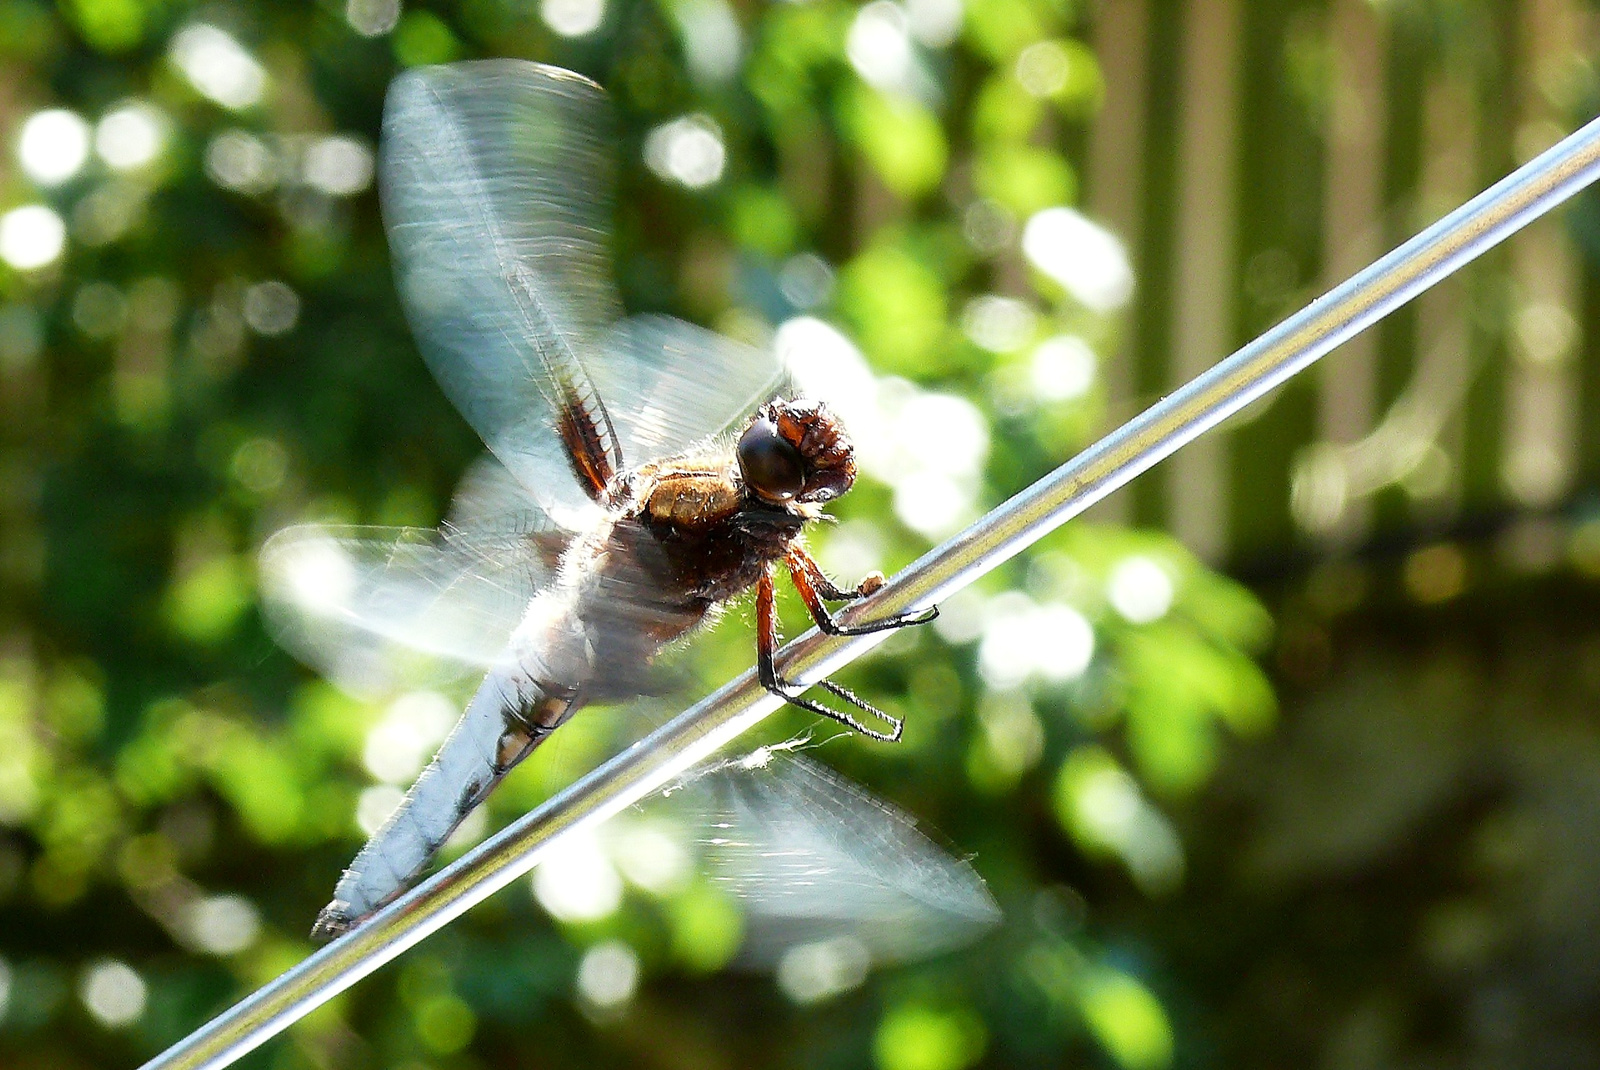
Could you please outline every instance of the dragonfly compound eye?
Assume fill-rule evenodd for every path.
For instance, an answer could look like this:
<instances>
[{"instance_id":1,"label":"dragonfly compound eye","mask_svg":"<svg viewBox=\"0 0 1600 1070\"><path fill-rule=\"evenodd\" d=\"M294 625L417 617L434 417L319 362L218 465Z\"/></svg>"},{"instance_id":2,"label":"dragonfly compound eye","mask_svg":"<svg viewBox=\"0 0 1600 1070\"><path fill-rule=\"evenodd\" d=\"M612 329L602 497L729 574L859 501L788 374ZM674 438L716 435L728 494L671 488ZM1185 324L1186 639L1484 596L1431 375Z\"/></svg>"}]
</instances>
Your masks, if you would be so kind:
<instances>
[{"instance_id":1,"label":"dragonfly compound eye","mask_svg":"<svg viewBox=\"0 0 1600 1070\"><path fill-rule=\"evenodd\" d=\"M788 502L801 492L805 482L805 465L799 449L782 435L773 421L764 415L755 420L740 438L737 449L738 460L744 480L761 498L774 503Z\"/></svg>"}]
</instances>

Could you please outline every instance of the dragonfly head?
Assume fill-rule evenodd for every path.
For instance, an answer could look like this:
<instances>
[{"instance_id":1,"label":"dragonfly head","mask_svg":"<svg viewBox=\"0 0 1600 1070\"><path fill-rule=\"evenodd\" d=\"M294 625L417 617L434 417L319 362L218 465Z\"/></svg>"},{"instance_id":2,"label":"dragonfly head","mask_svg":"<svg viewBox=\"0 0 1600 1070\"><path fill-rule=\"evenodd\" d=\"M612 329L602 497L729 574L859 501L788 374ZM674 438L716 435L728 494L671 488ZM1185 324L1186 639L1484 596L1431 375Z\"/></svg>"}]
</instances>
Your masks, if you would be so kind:
<instances>
[{"instance_id":1,"label":"dragonfly head","mask_svg":"<svg viewBox=\"0 0 1600 1070\"><path fill-rule=\"evenodd\" d=\"M855 476L854 449L845 431L824 403L813 400L779 400L767 403L758 410L738 441L737 456L744 483L760 500L775 505L822 503L837 497L850 488Z\"/></svg>"}]
</instances>

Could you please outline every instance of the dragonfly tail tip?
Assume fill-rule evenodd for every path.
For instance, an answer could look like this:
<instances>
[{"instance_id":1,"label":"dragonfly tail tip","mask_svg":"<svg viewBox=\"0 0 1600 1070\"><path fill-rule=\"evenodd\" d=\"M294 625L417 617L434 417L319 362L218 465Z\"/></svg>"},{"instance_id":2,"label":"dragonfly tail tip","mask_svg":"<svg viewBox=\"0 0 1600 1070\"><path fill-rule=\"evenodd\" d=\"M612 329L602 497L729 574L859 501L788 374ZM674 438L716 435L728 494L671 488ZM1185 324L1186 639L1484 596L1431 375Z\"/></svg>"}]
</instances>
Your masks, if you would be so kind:
<instances>
[{"instance_id":1,"label":"dragonfly tail tip","mask_svg":"<svg viewBox=\"0 0 1600 1070\"><path fill-rule=\"evenodd\" d=\"M334 900L325 906L319 914L310 934L311 939L318 943L327 943L349 931L355 924L349 913L349 904L341 900Z\"/></svg>"}]
</instances>

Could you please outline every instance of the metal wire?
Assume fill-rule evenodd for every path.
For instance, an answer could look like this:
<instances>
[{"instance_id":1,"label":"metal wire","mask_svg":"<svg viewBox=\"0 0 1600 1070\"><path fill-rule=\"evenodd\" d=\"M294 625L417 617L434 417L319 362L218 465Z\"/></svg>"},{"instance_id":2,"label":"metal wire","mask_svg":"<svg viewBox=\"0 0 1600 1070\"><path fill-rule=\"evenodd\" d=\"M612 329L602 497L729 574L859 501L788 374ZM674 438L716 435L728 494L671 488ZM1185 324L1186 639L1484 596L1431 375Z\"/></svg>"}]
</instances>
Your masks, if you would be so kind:
<instances>
[{"instance_id":1,"label":"metal wire","mask_svg":"<svg viewBox=\"0 0 1600 1070\"><path fill-rule=\"evenodd\" d=\"M1596 120L1121 427L907 568L873 598L841 615L846 622L933 605L1008 559L1378 320L1600 178L1600 120ZM569 831L593 825L656 793L780 706L747 672L424 882L351 933L317 952L145 1065L144 1070L210 1070L227 1065L531 869L545 849ZM785 673L801 683L819 680L883 641L883 634L833 638L812 631L784 650Z\"/></svg>"}]
</instances>

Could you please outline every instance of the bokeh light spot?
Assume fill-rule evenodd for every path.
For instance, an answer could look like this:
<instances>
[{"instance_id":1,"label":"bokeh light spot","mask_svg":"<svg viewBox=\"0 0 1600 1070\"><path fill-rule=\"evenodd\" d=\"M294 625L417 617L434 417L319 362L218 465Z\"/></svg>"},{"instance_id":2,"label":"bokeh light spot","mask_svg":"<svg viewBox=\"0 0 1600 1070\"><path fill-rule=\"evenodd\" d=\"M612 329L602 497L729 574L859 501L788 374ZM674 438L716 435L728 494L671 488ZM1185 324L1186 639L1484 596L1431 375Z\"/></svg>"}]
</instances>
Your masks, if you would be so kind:
<instances>
[{"instance_id":1,"label":"bokeh light spot","mask_svg":"<svg viewBox=\"0 0 1600 1070\"><path fill-rule=\"evenodd\" d=\"M1115 971L1102 971L1084 988L1080 1003L1086 1023L1120 1066L1128 1070L1160 1070L1172 1064L1174 1039L1165 1013L1155 996L1133 979Z\"/></svg>"},{"instance_id":2,"label":"bokeh light spot","mask_svg":"<svg viewBox=\"0 0 1600 1070\"><path fill-rule=\"evenodd\" d=\"M962 0L906 0L907 24L911 34L920 43L930 49L941 49L953 44L962 29L965 5Z\"/></svg>"},{"instance_id":3,"label":"bokeh light spot","mask_svg":"<svg viewBox=\"0 0 1600 1070\"><path fill-rule=\"evenodd\" d=\"M66 235L65 223L55 211L44 205L27 205L10 210L0 217L0 257L13 267L23 270L32 270L51 264L60 257L65 247Z\"/></svg>"},{"instance_id":4,"label":"bokeh light spot","mask_svg":"<svg viewBox=\"0 0 1600 1070\"><path fill-rule=\"evenodd\" d=\"M370 836L377 832L393 813L397 810L404 798L404 792L393 784L379 784L363 790L358 797L355 819L358 826L365 835Z\"/></svg>"},{"instance_id":5,"label":"bokeh light spot","mask_svg":"<svg viewBox=\"0 0 1600 1070\"><path fill-rule=\"evenodd\" d=\"M540 15L549 27L559 35L571 38L584 36L595 31L603 23L605 12L604 0L540 0Z\"/></svg>"},{"instance_id":6,"label":"bokeh light spot","mask_svg":"<svg viewBox=\"0 0 1600 1070\"><path fill-rule=\"evenodd\" d=\"M42 350L44 338L43 328L38 311L31 305L14 303L0 306L0 370L12 370L32 365Z\"/></svg>"},{"instance_id":7,"label":"bokeh light spot","mask_svg":"<svg viewBox=\"0 0 1600 1070\"><path fill-rule=\"evenodd\" d=\"M968 1010L943 1011L917 1004L905 1004L890 1010L881 1022L874 1038L874 1057L881 1070L958 1070L976 1061L982 1055L987 1039L982 1023Z\"/></svg>"},{"instance_id":8,"label":"bokeh light spot","mask_svg":"<svg viewBox=\"0 0 1600 1070\"><path fill-rule=\"evenodd\" d=\"M1066 87L1070 68L1070 59L1064 47L1058 41L1048 40L1034 43L1023 50L1017 58L1015 70L1018 81L1029 94L1042 98L1054 96Z\"/></svg>"},{"instance_id":9,"label":"bokeh light spot","mask_svg":"<svg viewBox=\"0 0 1600 1070\"><path fill-rule=\"evenodd\" d=\"M598 1009L609 1009L619 1006L631 1000L636 991L640 975L640 963L637 955L629 945L621 941L612 940L595 945L587 950L580 961L576 976L576 986L581 999Z\"/></svg>"},{"instance_id":10,"label":"bokeh light spot","mask_svg":"<svg viewBox=\"0 0 1600 1070\"><path fill-rule=\"evenodd\" d=\"M300 303L298 296L287 284L277 280L268 280L248 287L243 295L242 312L245 322L256 332L265 336L278 336L291 331L298 322Z\"/></svg>"},{"instance_id":11,"label":"bokeh light spot","mask_svg":"<svg viewBox=\"0 0 1600 1070\"><path fill-rule=\"evenodd\" d=\"M347 0L345 11L345 20L357 34L366 37L378 37L390 33L398 23L401 11L400 0Z\"/></svg>"},{"instance_id":12,"label":"bokeh light spot","mask_svg":"<svg viewBox=\"0 0 1600 1070\"><path fill-rule=\"evenodd\" d=\"M147 165L159 155L166 137L166 121L161 112L143 102L128 102L106 113L95 127L95 150L108 165L117 170L133 170Z\"/></svg>"},{"instance_id":13,"label":"bokeh light spot","mask_svg":"<svg viewBox=\"0 0 1600 1070\"><path fill-rule=\"evenodd\" d=\"M22 125L17 148L19 161L27 174L41 185L52 186L65 182L80 171L89 154L90 136L88 124L72 110L58 108L38 112L28 118Z\"/></svg>"},{"instance_id":14,"label":"bokeh light spot","mask_svg":"<svg viewBox=\"0 0 1600 1070\"><path fill-rule=\"evenodd\" d=\"M1131 623L1142 624L1153 622L1166 614L1172 605L1175 593L1172 577L1160 564L1147 556L1137 555L1123 559L1114 566L1108 578L1108 599L1115 610Z\"/></svg>"},{"instance_id":15,"label":"bokeh light spot","mask_svg":"<svg viewBox=\"0 0 1600 1070\"><path fill-rule=\"evenodd\" d=\"M1043 723L1025 696L1015 691L985 695L979 710L979 721L987 751L996 771L1008 778L1015 778L1034 766L1042 756L1045 739Z\"/></svg>"},{"instance_id":16,"label":"bokeh light spot","mask_svg":"<svg viewBox=\"0 0 1600 1070\"><path fill-rule=\"evenodd\" d=\"M234 895L219 895L205 898L190 905L185 915L185 927L190 941L201 950L214 955L229 955L244 950L254 944L260 932L260 918L255 906L245 897Z\"/></svg>"},{"instance_id":17,"label":"bokeh light spot","mask_svg":"<svg viewBox=\"0 0 1600 1070\"><path fill-rule=\"evenodd\" d=\"M333 196L350 196L365 190L371 183L374 172L374 158L372 150L360 140L345 136L331 136L317 139L306 149L302 162L302 176L306 183L323 192Z\"/></svg>"},{"instance_id":18,"label":"bokeh light spot","mask_svg":"<svg viewBox=\"0 0 1600 1070\"><path fill-rule=\"evenodd\" d=\"M825 259L813 253L802 253L789 258L780 270L779 287L785 298L798 309L810 309L825 302L831 294L834 283L834 271Z\"/></svg>"},{"instance_id":19,"label":"bokeh light spot","mask_svg":"<svg viewBox=\"0 0 1600 1070\"><path fill-rule=\"evenodd\" d=\"M1060 284L1067 292L1092 311L1106 313L1124 306L1132 296L1134 283L1132 268L1121 242L1111 233L1069 207L1053 207L1038 212L1029 219L1023 230L1022 246L1025 256L1040 270Z\"/></svg>"},{"instance_id":20,"label":"bokeh light spot","mask_svg":"<svg viewBox=\"0 0 1600 1070\"><path fill-rule=\"evenodd\" d=\"M1184 879L1185 861L1180 841L1168 818L1146 800L1137 783L1103 748L1082 745L1074 750L1060 768L1054 790L1056 815L1061 824L1084 849L1108 853L1120 858L1137 885L1148 895L1166 895L1176 890Z\"/></svg>"},{"instance_id":21,"label":"bokeh light spot","mask_svg":"<svg viewBox=\"0 0 1600 1070\"><path fill-rule=\"evenodd\" d=\"M968 303L962 314L962 329L972 341L983 348L996 353L1008 353L1019 349L1031 339L1035 331L1038 317L1028 303L1018 299L993 294L979 295Z\"/></svg>"},{"instance_id":22,"label":"bokeh light spot","mask_svg":"<svg viewBox=\"0 0 1600 1070\"><path fill-rule=\"evenodd\" d=\"M457 719L457 708L444 695L433 691L412 691L399 697L367 734L363 754L363 764L375 778L393 784L407 782L419 772Z\"/></svg>"},{"instance_id":23,"label":"bokeh light spot","mask_svg":"<svg viewBox=\"0 0 1600 1070\"><path fill-rule=\"evenodd\" d=\"M1067 401L1079 398L1086 394L1094 383L1097 362L1094 351L1082 338L1072 335L1057 335L1042 342L1034 349L1029 366L1029 379L1036 396L1045 401Z\"/></svg>"},{"instance_id":24,"label":"bokeh light spot","mask_svg":"<svg viewBox=\"0 0 1600 1070\"><path fill-rule=\"evenodd\" d=\"M647 136L644 148L645 161L652 171L660 177L691 189L699 189L713 184L721 178L726 160L726 153L720 128L707 116L697 114L679 118L656 128Z\"/></svg>"},{"instance_id":25,"label":"bokeh light spot","mask_svg":"<svg viewBox=\"0 0 1600 1070\"><path fill-rule=\"evenodd\" d=\"M1459 548L1446 542L1417 549L1406 558L1403 568L1403 578L1408 593L1419 603L1432 604L1449 600L1464 591L1467 578L1467 559Z\"/></svg>"},{"instance_id":26,"label":"bokeh light spot","mask_svg":"<svg viewBox=\"0 0 1600 1070\"><path fill-rule=\"evenodd\" d=\"M744 49L743 31L731 5L724 0L690 0L675 6L675 13L680 26L686 62L692 75L699 81L712 84L725 82L737 73Z\"/></svg>"},{"instance_id":27,"label":"bokeh light spot","mask_svg":"<svg viewBox=\"0 0 1600 1070\"><path fill-rule=\"evenodd\" d=\"M101 281L87 282L77 290L72 302L72 315L75 326L87 337L98 339L108 338L120 331L127 317L128 303L121 291L114 285Z\"/></svg>"},{"instance_id":28,"label":"bokeh light spot","mask_svg":"<svg viewBox=\"0 0 1600 1070\"><path fill-rule=\"evenodd\" d=\"M180 30L171 41L170 56L197 91L232 111L247 108L261 101L266 87L266 72L250 53L233 37L219 28L205 23L197 23Z\"/></svg>"},{"instance_id":29,"label":"bokeh light spot","mask_svg":"<svg viewBox=\"0 0 1600 1070\"><path fill-rule=\"evenodd\" d=\"M260 139L244 131L230 129L218 135L209 142L205 153L204 162L207 173L217 185L245 193L258 194L272 188L278 180L278 166L274 155Z\"/></svg>"},{"instance_id":30,"label":"bokeh light spot","mask_svg":"<svg viewBox=\"0 0 1600 1070\"><path fill-rule=\"evenodd\" d=\"M821 1001L858 987L865 981L870 965L870 955L867 948L856 939L846 936L803 944L787 949L780 959L777 969L777 983L786 996L796 1004L807 1004Z\"/></svg>"},{"instance_id":31,"label":"bokeh light spot","mask_svg":"<svg viewBox=\"0 0 1600 1070\"><path fill-rule=\"evenodd\" d=\"M648 823L631 823L619 829L609 842L616 866L631 884L657 895L666 895L682 890L691 874L691 859L684 845L659 825Z\"/></svg>"},{"instance_id":32,"label":"bokeh light spot","mask_svg":"<svg viewBox=\"0 0 1600 1070\"><path fill-rule=\"evenodd\" d=\"M979 671L987 686L999 690L1017 687L1033 675L1055 683L1072 680L1082 675L1091 663L1096 646L1093 627L1081 613L1064 603L1037 605L1021 592L1008 592L991 600L985 615L987 619L979 649Z\"/></svg>"},{"instance_id":33,"label":"bokeh light spot","mask_svg":"<svg viewBox=\"0 0 1600 1070\"><path fill-rule=\"evenodd\" d=\"M414 1011L414 1026L419 1040L424 1048L435 1054L448 1055L461 1051L471 1042L476 1030L476 1016L469 1005L458 997L448 993L440 993L421 1000Z\"/></svg>"},{"instance_id":34,"label":"bokeh light spot","mask_svg":"<svg viewBox=\"0 0 1600 1070\"><path fill-rule=\"evenodd\" d=\"M554 844L534 871L532 884L535 896L541 905L557 920L568 922L594 921L612 915L621 904L623 892L622 879L603 851L595 836L573 833Z\"/></svg>"},{"instance_id":35,"label":"bokeh light spot","mask_svg":"<svg viewBox=\"0 0 1600 1070\"><path fill-rule=\"evenodd\" d=\"M124 1026L136 1021L144 1012L147 996L147 986L139 974L122 961L109 960L92 965L83 974L80 982L79 995L90 1014L101 1023L110 1027Z\"/></svg>"},{"instance_id":36,"label":"bokeh light spot","mask_svg":"<svg viewBox=\"0 0 1600 1070\"><path fill-rule=\"evenodd\" d=\"M902 87L908 79L912 64L912 54L905 10L891 0L874 0L859 11L852 23L846 41L846 53L852 65L864 80L878 88L895 89Z\"/></svg>"}]
</instances>

